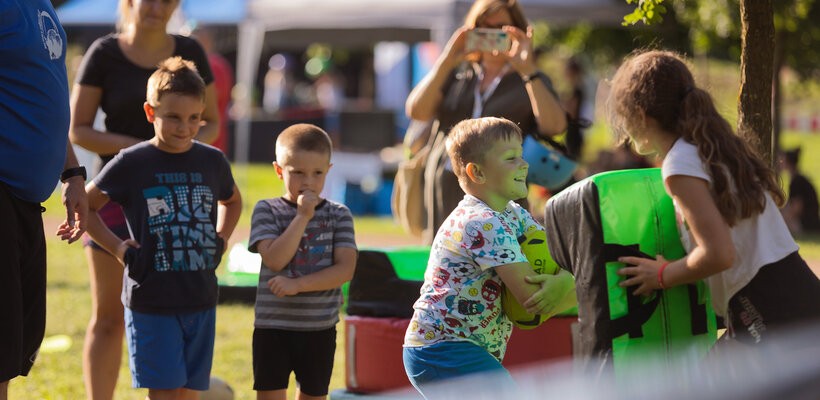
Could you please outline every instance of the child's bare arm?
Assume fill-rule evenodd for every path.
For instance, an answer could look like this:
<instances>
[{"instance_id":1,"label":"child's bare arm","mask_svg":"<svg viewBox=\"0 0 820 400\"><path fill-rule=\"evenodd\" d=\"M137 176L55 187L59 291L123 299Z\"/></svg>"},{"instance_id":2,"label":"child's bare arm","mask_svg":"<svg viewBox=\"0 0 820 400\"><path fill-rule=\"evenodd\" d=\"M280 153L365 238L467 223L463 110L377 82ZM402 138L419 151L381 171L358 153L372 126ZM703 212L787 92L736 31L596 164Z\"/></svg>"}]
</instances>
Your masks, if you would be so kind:
<instances>
[{"instance_id":1,"label":"child's bare arm","mask_svg":"<svg viewBox=\"0 0 820 400\"><path fill-rule=\"evenodd\" d=\"M234 184L232 196L229 199L218 202L218 208L216 230L217 234L224 240L226 244L236 226L242 210L242 201L240 192L237 186Z\"/></svg>"},{"instance_id":2,"label":"child's bare arm","mask_svg":"<svg viewBox=\"0 0 820 400\"><path fill-rule=\"evenodd\" d=\"M264 266L275 272L279 272L288 265L295 255L309 221L312 219L315 213L315 208L321 200L316 193L309 191L305 191L297 197L297 211L296 215L285 230L278 238L262 240L257 244L257 249L262 258Z\"/></svg>"},{"instance_id":3,"label":"child's bare arm","mask_svg":"<svg viewBox=\"0 0 820 400\"><path fill-rule=\"evenodd\" d=\"M510 290L517 301L526 307L529 313L544 315L551 315L561 310L556 309L564 306L568 292L566 276L558 275L544 276L544 280L539 284L531 283L526 278L530 276L537 276L529 263L514 263L494 268L504 283Z\"/></svg>"},{"instance_id":4,"label":"child's bare arm","mask_svg":"<svg viewBox=\"0 0 820 400\"><path fill-rule=\"evenodd\" d=\"M258 242L257 249L265 266L275 272L281 271L292 260L295 255L309 220L310 219L297 214L282 234L275 239L265 239Z\"/></svg>"},{"instance_id":5,"label":"child's bare arm","mask_svg":"<svg viewBox=\"0 0 820 400\"><path fill-rule=\"evenodd\" d=\"M567 270L559 269L556 274L542 274L534 276L529 276L526 278L527 282L541 285L541 289L522 304L530 314L550 315L550 316L567 310L577 305L577 301L574 278ZM550 303L551 299L559 298L556 303ZM543 295L538 292L544 292Z\"/></svg>"},{"instance_id":6,"label":"child's bare arm","mask_svg":"<svg viewBox=\"0 0 820 400\"><path fill-rule=\"evenodd\" d=\"M538 292L540 285L528 283L525 279L527 276L536 275L530 264L526 262L519 262L496 267L495 270L498 274L503 282L510 290L516 299L520 304L524 304L525 301Z\"/></svg>"},{"instance_id":7,"label":"child's bare arm","mask_svg":"<svg viewBox=\"0 0 820 400\"><path fill-rule=\"evenodd\" d=\"M351 280L355 271L356 260L358 255L356 248L343 247L334 249L334 264L331 266L320 271L293 279L281 275L270 279L268 282L271 292L278 296L286 296L304 292L328 290L340 287L342 284Z\"/></svg>"},{"instance_id":8,"label":"child's bare arm","mask_svg":"<svg viewBox=\"0 0 820 400\"><path fill-rule=\"evenodd\" d=\"M671 287L703 279L732 267L736 256L729 225L721 215L712 197L708 184L705 180L690 176L674 175L667 178L666 184L672 197L681 211L691 231L695 244L691 252L683 258L669 262L659 254L656 260L633 257L622 257L618 260L628 265L618 270L618 274L628 276L620 283L621 287L640 285L634 292L635 295L646 295L660 288L661 278L665 287ZM659 270L664 265L664 269L659 278Z\"/></svg>"},{"instance_id":9,"label":"child's bare arm","mask_svg":"<svg viewBox=\"0 0 820 400\"><path fill-rule=\"evenodd\" d=\"M86 187L89 209L89 218L87 228L88 233L99 245L117 258L122 264L125 252L129 246L138 248L139 244L135 241L130 239L124 241L111 231L102 221L97 211L105 205L109 201L109 197L104 193L93 182L89 182Z\"/></svg>"}]
</instances>

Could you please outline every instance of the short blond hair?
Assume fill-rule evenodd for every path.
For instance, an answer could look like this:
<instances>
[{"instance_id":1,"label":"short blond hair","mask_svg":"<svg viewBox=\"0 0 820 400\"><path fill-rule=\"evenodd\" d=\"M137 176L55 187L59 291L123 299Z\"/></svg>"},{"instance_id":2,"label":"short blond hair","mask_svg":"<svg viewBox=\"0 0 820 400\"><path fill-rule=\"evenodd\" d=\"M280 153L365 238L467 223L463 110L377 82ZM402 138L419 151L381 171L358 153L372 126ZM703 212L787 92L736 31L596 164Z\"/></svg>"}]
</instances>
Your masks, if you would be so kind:
<instances>
[{"instance_id":1,"label":"short blond hair","mask_svg":"<svg viewBox=\"0 0 820 400\"><path fill-rule=\"evenodd\" d=\"M277 161L281 161L287 154L298 151L311 151L326 154L330 157L332 150L332 141L328 133L319 127L312 124L301 123L292 125L282 131L276 139L275 150Z\"/></svg>"},{"instance_id":2,"label":"short blond hair","mask_svg":"<svg viewBox=\"0 0 820 400\"><path fill-rule=\"evenodd\" d=\"M446 149L452 165L453 171L460 181L466 181L466 167L468 163L482 164L485 155L497 141L514 139L523 140L523 135L520 128L513 122L504 118L486 117L483 118L463 120L454 126L448 134L446 142Z\"/></svg>"},{"instance_id":3,"label":"short blond hair","mask_svg":"<svg viewBox=\"0 0 820 400\"><path fill-rule=\"evenodd\" d=\"M158 65L158 69L150 76L147 85L146 101L152 106L157 108L163 95L170 93L195 97L200 98L204 103L205 97L205 83L197 71L195 64L191 61L185 60L178 56L174 56L164 60Z\"/></svg>"}]
</instances>

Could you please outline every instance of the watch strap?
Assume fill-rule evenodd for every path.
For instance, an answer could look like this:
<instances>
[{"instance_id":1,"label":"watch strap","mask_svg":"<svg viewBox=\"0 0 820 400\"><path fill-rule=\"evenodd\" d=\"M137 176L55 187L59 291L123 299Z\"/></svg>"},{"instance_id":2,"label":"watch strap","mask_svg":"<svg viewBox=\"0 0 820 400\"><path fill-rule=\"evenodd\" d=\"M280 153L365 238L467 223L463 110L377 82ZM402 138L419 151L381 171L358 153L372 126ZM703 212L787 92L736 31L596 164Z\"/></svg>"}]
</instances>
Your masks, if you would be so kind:
<instances>
[{"instance_id":1,"label":"watch strap","mask_svg":"<svg viewBox=\"0 0 820 400\"><path fill-rule=\"evenodd\" d=\"M75 176L82 176L84 182L87 178L87 174L86 170L84 166L78 166L80 167L69 168L63 171L60 176L60 182L64 182L68 179Z\"/></svg>"}]
</instances>

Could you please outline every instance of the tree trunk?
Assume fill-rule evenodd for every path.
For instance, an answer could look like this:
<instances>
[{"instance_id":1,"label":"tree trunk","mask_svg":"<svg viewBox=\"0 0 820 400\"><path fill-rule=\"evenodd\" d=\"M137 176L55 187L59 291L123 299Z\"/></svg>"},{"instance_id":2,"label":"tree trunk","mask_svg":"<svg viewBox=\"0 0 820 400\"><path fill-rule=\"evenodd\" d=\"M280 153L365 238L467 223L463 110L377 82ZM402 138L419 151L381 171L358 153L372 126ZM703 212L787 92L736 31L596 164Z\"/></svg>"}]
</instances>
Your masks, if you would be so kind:
<instances>
[{"instance_id":1,"label":"tree trunk","mask_svg":"<svg viewBox=\"0 0 820 400\"><path fill-rule=\"evenodd\" d=\"M756 148L759 154L774 165L774 158L772 152L772 90L774 39L774 29L772 0L740 0L740 11L742 24L741 39L741 80L738 109L738 133Z\"/></svg>"},{"instance_id":2,"label":"tree trunk","mask_svg":"<svg viewBox=\"0 0 820 400\"><path fill-rule=\"evenodd\" d=\"M775 33L775 49L773 62L772 99L772 116L773 122L772 153L776 161L780 150L780 143L782 120L782 89L781 74L785 59L785 50L789 36L785 29L781 29Z\"/></svg>"}]
</instances>

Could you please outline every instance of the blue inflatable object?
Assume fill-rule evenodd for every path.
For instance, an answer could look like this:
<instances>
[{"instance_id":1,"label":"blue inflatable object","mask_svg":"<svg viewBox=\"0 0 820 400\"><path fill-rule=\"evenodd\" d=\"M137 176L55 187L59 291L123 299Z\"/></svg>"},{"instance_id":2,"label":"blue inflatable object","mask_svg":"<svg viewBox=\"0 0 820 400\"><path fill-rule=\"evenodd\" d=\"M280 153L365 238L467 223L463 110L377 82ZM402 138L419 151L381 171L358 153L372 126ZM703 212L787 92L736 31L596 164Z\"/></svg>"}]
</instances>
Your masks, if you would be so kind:
<instances>
[{"instance_id":1,"label":"blue inflatable object","mask_svg":"<svg viewBox=\"0 0 820 400\"><path fill-rule=\"evenodd\" d=\"M556 189L567 183L570 179L577 166L576 162L570 159L558 151L547 146L533 138L531 135L526 135L523 144L523 159L529 163L529 170L527 180L532 183L551 189Z\"/></svg>"}]
</instances>

